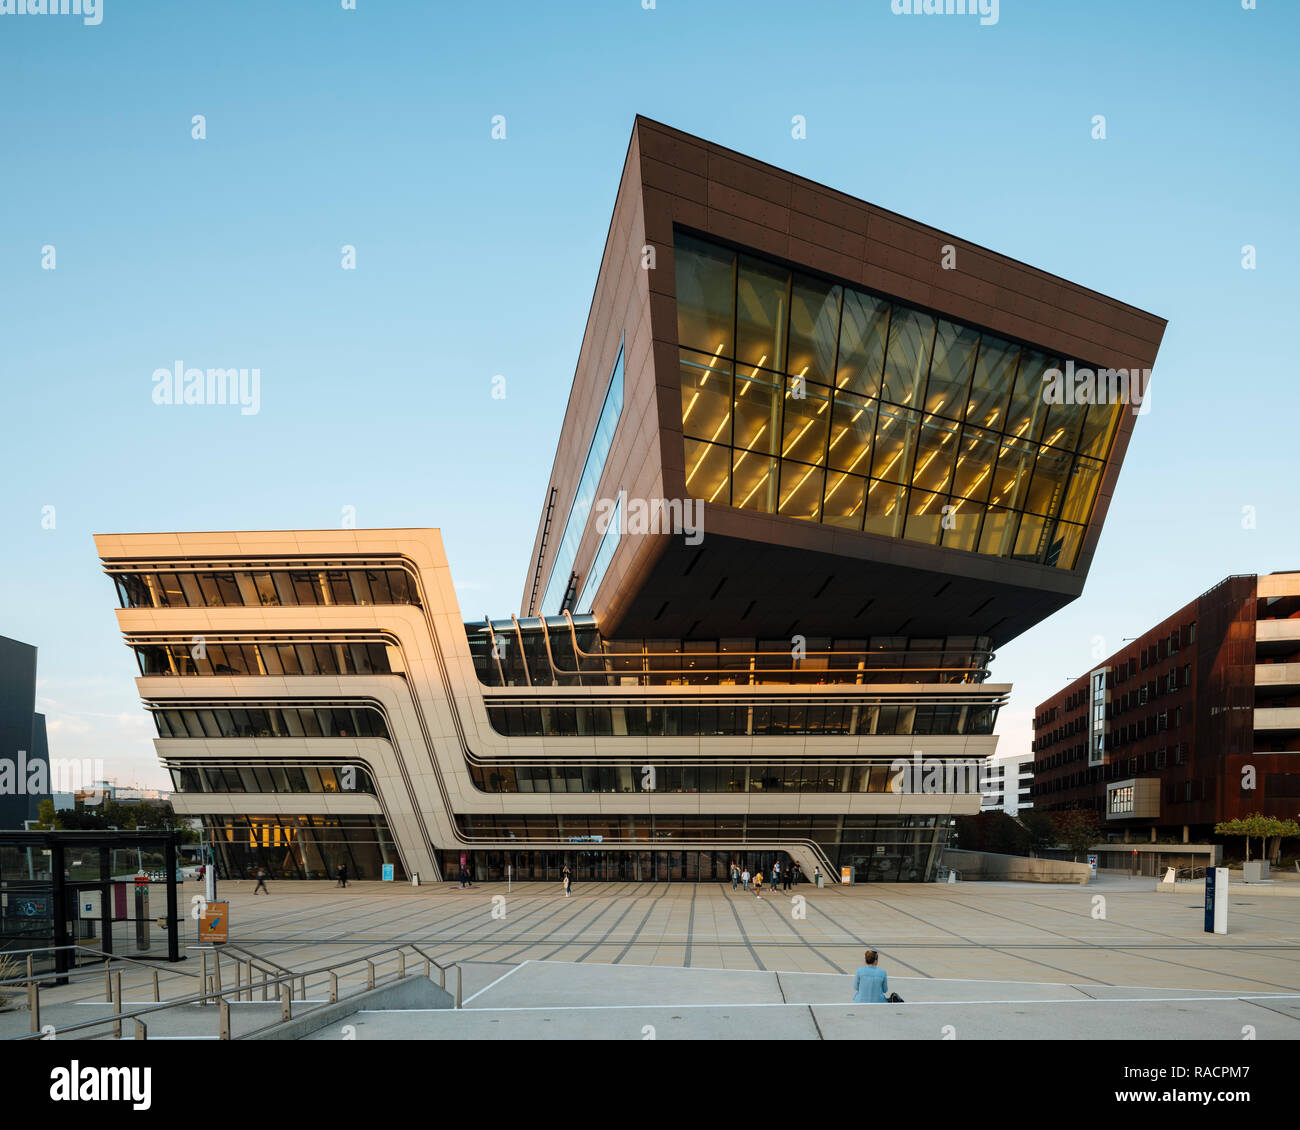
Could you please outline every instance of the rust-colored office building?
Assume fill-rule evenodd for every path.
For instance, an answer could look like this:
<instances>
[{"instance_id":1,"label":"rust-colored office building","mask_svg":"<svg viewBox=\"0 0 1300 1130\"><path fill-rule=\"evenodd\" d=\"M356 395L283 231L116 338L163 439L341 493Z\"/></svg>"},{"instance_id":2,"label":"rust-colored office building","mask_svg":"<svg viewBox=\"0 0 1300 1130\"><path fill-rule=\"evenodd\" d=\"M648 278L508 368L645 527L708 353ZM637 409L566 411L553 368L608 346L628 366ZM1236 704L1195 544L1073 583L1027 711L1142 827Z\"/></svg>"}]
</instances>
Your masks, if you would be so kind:
<instances>
[{"instance_id":1,"label":"rust-colored office building","mask_svg":"<svg viewBox=\"0 0 1300 1130\"><path fill-rule=\"evenodd\" d=\"M1211 835L1215 823L1257 812L1289 820L1300 814L1300 571L1229 577L1150 629L1038 707L1034 716L1034 809L1050 811L1082 806L1095 808L1111 833L1181 834L1184 839L1203 840Z\"/></svg>"}]
</instances>

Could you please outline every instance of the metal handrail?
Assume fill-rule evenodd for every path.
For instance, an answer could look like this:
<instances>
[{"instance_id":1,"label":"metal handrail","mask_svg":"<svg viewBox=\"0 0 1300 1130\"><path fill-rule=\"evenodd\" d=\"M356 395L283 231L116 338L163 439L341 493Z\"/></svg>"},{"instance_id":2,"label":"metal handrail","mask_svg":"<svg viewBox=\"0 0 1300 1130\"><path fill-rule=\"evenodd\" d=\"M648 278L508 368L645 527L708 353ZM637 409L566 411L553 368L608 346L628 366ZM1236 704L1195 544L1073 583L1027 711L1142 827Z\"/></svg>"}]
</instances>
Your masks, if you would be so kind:
<instances>
[{"instance_id":1,"label":"metal handrail","mask_svg":"<svg viewBox=\"0 0 1300 1130\"><path fill-rule=\"evenodd\" d=\"M458 961L444 965L413 943L402 943L367 955L334 962L303 971L285 974L264 980L265 985L280 985L281 1023L292 1018L291 997L291 981L300 979L305 987L307 977L327 972L330 977L331 991L329 1000L321 1003L337 1003L340 998L337 991L338 970L364 963L367 967L367 979L363 993L376 987L375 961L394 954L398 959L397 981L405 978L405 950L412 950L426 962L426 977L430 966L436 966L440 971L440 985L445 991L445 972L454 967L457 971L457 988L453 1008L463 1008L463 969ZM200 1004L214 1000L220 1005L219 1039L230 1040L229 997L237 994L238 988L230 990L218 989L128 1010L121 1009L120 988L114 1013L65 1026L57 1031L65 1033L111 1024L120 1038L122 1021L133 1021L136 1026L136 1039L148 1039L148 1030L141 1017L185 1005ZM19 1042L45 1038L38 1029L28 1034L14 1039Z\"/></svg>"},{"instance_id":2,"label":"metal handrail","mask_svg":"<svg viewBox=\"0 0 1300 1130\"><path fill-rule=\"evenodd\" d=\"M157 962L149 962L123 955L105 953L101 950L77 944L67 944L59 946L35 947L29 949L0 951L0 956L8 957L24 954L50 953L61 950L79 950L103 959L103 965L108 965L113 962L126 962L156 971L160 968ZM25 984L30 977L41 980L47 980L53 977L70 979L76 977L102 974L104 970L102 966L94 968L75 968L60 972L51 970L39 975L31 972L16 978L0 979L0 985L11 984ZM198 978L199 974L180 969L168 968L163 972Z\"/></svg>"},{"instance_id":3,"label":"metal handrail","mask_svg":"<svg viewBox=\"0 0 1300 1130\"><path fill-rule=\"evenodd\" d=\"M31 1033L40 1033L40 989L42 982L53 978L65 982L74 982L90 976L105 975L105 1002L116 1002L119 1010L121 1005L121 971L112 964L117 961L138 965L151 971L154 1000L160 1002L159 965L120 955L110 954L78 944L67 944L60 946L37 947L20 950L4 951L5 955L27 954L26 973L17 977L0 980L0 985L25 985L28 1009L31 1017ZM48 970L38 973L34 970L34 954L55 952L61 950L79 950L101 958L101 963L95 968L75 968L62 971ZM200 976L187 970L171 968L161 970L165 975ZM120 1024L116 1032L120 1037Z\"/></svg>"}]
</instances>

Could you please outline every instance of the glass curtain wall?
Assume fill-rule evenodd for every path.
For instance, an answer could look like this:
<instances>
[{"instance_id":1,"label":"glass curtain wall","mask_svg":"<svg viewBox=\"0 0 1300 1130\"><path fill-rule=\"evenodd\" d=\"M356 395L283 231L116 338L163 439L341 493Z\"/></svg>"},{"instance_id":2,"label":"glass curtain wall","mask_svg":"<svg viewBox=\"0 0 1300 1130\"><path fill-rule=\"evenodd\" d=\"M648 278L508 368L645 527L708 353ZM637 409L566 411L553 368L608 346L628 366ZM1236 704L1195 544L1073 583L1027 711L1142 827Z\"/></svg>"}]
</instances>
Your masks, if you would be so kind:
<instances>
[{"instance_id":1,"label":"glass curtain wall","mask_svg":"<svg viewBox=\"0 0 1300 1130\"><path fill-rule=\"evenodd\" d=\"M686 483L689 494L705 501L980 553L1072 569L1078 555L1122 407L1121 403L1049 403L1043 375L1066 361L946 319L678 233L675 250Z\"/></svg>"}]
</instances>

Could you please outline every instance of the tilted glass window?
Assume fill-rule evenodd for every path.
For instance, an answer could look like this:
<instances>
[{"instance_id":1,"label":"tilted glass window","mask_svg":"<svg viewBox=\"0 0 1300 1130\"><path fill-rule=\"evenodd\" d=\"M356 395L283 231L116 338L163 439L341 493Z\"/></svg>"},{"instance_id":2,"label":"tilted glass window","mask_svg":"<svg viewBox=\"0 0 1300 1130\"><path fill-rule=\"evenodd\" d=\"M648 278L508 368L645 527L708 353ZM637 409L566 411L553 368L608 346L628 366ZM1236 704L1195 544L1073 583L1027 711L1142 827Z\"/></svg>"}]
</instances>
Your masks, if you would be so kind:
<instances>
[{"instance_id":1,"label":"tilted glass window","mask_svg":"<svg viewBox=\"0 0 1300 1130\"><path fill-rule=\"evenodd\" d=\"M562 532L540 609L543 614L555 614L561 611L580 544L588 523L604 468L621 415L624 393L624 353L620 347L580 478Z\"/></svg>"}]
</instances>

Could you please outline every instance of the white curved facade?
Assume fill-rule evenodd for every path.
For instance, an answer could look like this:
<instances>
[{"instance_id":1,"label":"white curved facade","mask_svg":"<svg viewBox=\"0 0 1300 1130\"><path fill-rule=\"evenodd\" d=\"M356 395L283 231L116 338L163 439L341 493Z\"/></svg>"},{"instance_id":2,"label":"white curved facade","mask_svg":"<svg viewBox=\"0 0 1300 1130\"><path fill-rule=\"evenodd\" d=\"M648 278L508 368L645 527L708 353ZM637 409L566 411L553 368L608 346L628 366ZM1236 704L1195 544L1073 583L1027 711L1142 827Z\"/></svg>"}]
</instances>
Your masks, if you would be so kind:
<instances>
[{"instance_id":1,"label":"white curved facade","mask_svg":"<svg viewBox=\"0 0 1300 1130\"><path fill-rule=\"evenodd\" d=\"M205 649L226 643L367 642L384 644L393 671L385 674L151 674L137 678L140 696L151 709L210 712L234 708L355 707L378 713L388 736L158 737L157 755L171 768L315 762L366 769L376 791L259 792L179 791L174 800L178 813L203 816L219 828L231 817L380 817L391 836L398 872L438 878L454 855L497 852L589 850L590 838L566 836L563 818L602 820L601 851L785 852L808 873L837 867L835 846L855 839L871 852L871 836L845 835L857 817L922 817L945 834L949 816L979 812L978 778L963 792L852 790L849 773L834 791L669 791L616 785L611 791L565 792L486 791L475 784L470 766L548 765L613 763L643 769L687 762L873 765L921 757L983 764L998 741L991 733L915 735L504 736L491 726L487 710L495 703L684 702L782 697L810 703L853 696L1002 704L1010 687L981 683L756 686L486 686L479 682L439 532L431 529L98 535L97 550L109 575L135 578L155 571L402 568L415 580L419 603L123 607L116 614L129 646L166 644ZM689 822L669 838L644 831L654 821L678 817L736 817L737 834L694 835ZM484 817L552 819L551 834L484 831ZM816 836L764 830L771 818L819 817ZM913 854L927 873L944 836L937 834ZM321 571L322 598L330 595Z\"/></svg>"}]
</instances>

